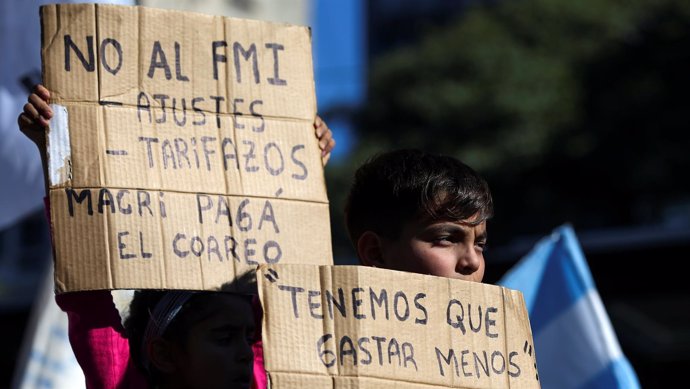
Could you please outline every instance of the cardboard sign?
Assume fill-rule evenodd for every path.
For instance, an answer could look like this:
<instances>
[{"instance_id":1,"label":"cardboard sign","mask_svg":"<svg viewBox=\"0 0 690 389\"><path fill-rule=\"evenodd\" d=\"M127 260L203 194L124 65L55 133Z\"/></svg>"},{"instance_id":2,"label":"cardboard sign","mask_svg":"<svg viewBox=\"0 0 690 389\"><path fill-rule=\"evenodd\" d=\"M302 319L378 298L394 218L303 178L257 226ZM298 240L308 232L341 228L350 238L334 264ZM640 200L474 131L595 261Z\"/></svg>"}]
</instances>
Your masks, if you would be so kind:
<instances>
[{"instance_id":1,"label":"cardboard sign","mask_svg":"<svg viewBox=\"0 0 690 389\"><path fill-rule=\"evenodd\" d=\"M272 388L439 388L540 388L528 315L521 292L496 286L422 275L358 266L262 265L257 276L264 315L262 326L265 365Z\"/></svg>"},{"instance_id":2,"label":"cardboard sign","mask_svg":"<svg viewBox=\"0 0 690 389\"><path fill-rule=\"evenodd\" d=\"M332 264L328 204L319 149L313 126L316 109L309 28L303 27L148 8L89 4L65 5L41 7L43 80L51 95L55 115L50 124L48 146L51 213L56 259L56 283L58 291L131 288L214 289L262 263Z\"/></svg>"}]
</instances>

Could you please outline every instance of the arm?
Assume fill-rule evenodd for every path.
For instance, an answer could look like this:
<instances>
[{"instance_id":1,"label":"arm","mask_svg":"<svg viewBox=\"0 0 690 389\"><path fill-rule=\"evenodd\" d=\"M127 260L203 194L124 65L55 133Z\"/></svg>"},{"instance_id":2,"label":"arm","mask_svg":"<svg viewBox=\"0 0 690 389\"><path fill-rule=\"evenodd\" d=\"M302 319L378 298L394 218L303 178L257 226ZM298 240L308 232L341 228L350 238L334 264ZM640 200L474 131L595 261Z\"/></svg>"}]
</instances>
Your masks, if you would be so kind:
<instances>
[{"instance_id":1,"label":"arm","mask_svg":"<svg viewBox=\"0 0 690 389\"><path fill-rule=\"evenodd\" d=\"M114 389L133 388L142 389L147 388L145 377L135 368L129 357L129 347L119 315L109 290L87 291L56 295L56 303L68 316L68 335L74 354L84 373L87 389ZM45 131L52 113L47 103L49 92L39 84L31 96L18 120L21 131L38 146L45 170ZM45 197L46 217L50 220L50 207L49 198ZM46 195L48 186L46 181Z\"/></svg>"},{"instance_id":2,"label":"arm","mask_svg":"<svg viewBox=\"0 0 690 389\"><path fill-rule=\"evenodd\" d=\"M50 93L44 86L39 84L34 88L34 92L29 96L28 101L24 106L23 112L18 116L18 122L20 130L38 147L42 163L44 174L44 184L46 196L48 193L47 168L46 141L46 131L53 113L48 102L50 98Z\"/></svg>"},{"instance_id":3,"label":"arm","mask_svg":"<svg viewBox=\"0 0 690 389\"><path fill-rule=\"evenodd\" d=\"M130 360L129 351L129 345L120 321L120 316L113 302L110 290L98 290L60 294L56 296L56 301L62 310L67 313L69 326L68 331L70 343L77 360L82 368L86 379L86 389L94 389L147 388L145 377L139 372Z\"/></svg>"},{"instance_id":4,"label":"arm","mask_svg":"<svg viewBox=\"0 0 690 389\"><path fill-rule=\"evenodd\" d=\"M67 293L56 295L56 303L68 316L68 337L75 356L84 373L87 389L144 389L148 387L145 376L135 367L130 358L128 341L117 310L109 290L98 290ZM46 212L47 218L50 219L49 206L49 199L45 197Z\"/></svg>"}]
</instances>

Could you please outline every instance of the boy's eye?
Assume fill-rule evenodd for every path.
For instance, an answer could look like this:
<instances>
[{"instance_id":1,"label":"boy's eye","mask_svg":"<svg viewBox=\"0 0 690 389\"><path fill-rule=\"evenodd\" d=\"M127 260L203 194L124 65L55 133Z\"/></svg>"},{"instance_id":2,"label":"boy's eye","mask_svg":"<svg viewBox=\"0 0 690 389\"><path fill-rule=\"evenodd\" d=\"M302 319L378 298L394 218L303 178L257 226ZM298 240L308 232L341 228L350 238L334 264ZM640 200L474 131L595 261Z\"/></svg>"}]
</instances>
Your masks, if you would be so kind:
<instances>
[{"instance_id":1,"label":"boy's eye","mask_svg":"<svg viewBox=\"0 0 690 389\"><path fill-rule=\"evenodd\" d=\"M226 336L218 339L218 343L222 345L228 345L232 343L234 338L233 336Z\"/></svg>"},{"instance_id":2,"label":"boy's eye","mask_svg":"<svg viewBox=\"0 0 690 389\"><path fill-rule=\"evenodd\" d=\"M217 338L217 342L220 344L225 345L227 345L232 343L243 335L243 331L239 330L232 330L226 332Z\"/></svg>"},{"instance_id":3,"label":"boy's eye","mask_svg":"<svg viewBox=\"0 0 690 389\"><path fill-rule=\"evenodd\" d=\"M433 240L432 240L434 244L445 245L456 243L458 239L454 237L451 235L441 235L433 238Z\"/></svg>"},{"instance_id":4,"label":"boy's eye","mask_svg":"<svg viewBox=\"0 0 690 389\"><path fill-rule=\"evenodd\" d=\"M486 242L482 241L478 242L476 242L475 245L479 251L483 252L487 250L488 247Z\"/></svg>"}]
</instances>

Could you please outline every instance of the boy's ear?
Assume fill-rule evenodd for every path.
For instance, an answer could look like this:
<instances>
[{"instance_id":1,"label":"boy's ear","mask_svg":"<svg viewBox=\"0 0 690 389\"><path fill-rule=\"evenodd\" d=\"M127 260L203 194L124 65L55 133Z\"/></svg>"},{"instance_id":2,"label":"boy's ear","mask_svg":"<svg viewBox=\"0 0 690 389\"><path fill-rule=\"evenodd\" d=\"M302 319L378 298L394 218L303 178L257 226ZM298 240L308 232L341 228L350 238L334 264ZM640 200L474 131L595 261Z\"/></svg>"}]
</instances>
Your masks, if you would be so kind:
<instances>
[{"instance_id":1,"label":"boy's ear","mask_svg":"<svg viewBox=\"0 0 690 389\"><path fill-rule=\"evenodd\" d=\"M171 342L161 338L159 338L152 341L148 347L149 359L151 364L156 367L157 370L163 373L170 374L176 370L176 366L174 353L175 353L174 347Z\"/></svg>"},{"instance_id":2,"label":"boy's ear","mask_svg":"<svg viewBox=\"0 0 690 389\"><path fill-rule=\"evenodd\" d=\"M363 265L367 266L383 268L385 267L384 265L382 251L381 238L375 232L369 231L365 231L359 238L357 242L357 254Z\"/></svg>"}]
</instances>

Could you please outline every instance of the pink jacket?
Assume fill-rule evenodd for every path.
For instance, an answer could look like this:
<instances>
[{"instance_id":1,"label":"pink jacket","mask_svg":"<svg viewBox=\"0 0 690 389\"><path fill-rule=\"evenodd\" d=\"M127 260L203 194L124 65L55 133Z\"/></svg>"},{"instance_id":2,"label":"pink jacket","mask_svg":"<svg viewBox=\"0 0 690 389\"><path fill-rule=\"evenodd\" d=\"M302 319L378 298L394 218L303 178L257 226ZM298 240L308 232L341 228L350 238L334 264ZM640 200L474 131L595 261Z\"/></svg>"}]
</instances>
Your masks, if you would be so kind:
<instances>
[{"instance_id":1,"label":"pink jacket","mask_svg":"<svg viewBox=\"0 0 690 389\"><path fill-rule=\"evenodd\" d=\"M68 331L70 343L76 357L85 375L87 389L148 389L148 384L146 378L134 365L130 359L128 341L117 310L113 302L110 291L106 290L99 291L75 292L56 295L56 301L60 308L67 313L69 326Z\"/></svg>"}]
</instances>

